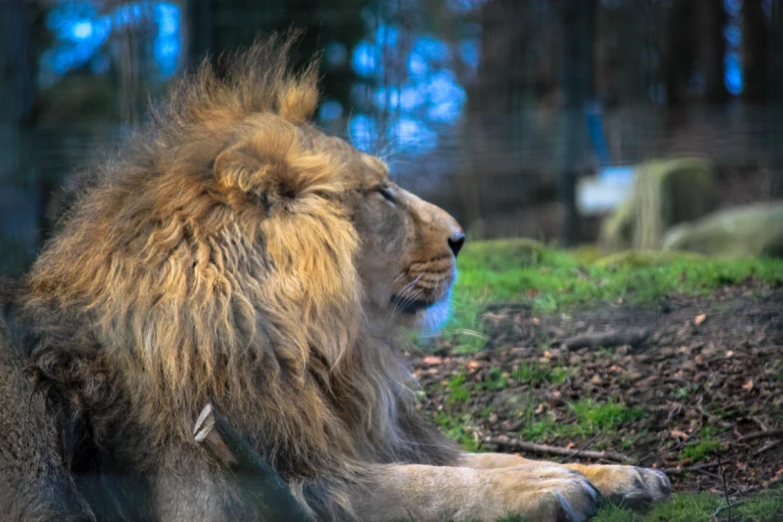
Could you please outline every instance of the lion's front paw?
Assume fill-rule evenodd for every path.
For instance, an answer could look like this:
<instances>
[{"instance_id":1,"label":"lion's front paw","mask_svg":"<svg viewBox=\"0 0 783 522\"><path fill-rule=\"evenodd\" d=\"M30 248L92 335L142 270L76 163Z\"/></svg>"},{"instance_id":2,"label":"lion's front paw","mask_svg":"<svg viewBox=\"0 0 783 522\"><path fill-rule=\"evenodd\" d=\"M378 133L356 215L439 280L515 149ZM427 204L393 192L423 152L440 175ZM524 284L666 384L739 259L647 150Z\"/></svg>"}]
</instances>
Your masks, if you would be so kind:
<instances>
[{"instance_id":1,"label":"lion's front paw","mask_svg":"<svg viewBox=\"0 0 783 522\"><path fill-rule=\"evenodd\" d=\"M601 493L605 497L613 503L635 509L642 509L654 502L670 499L671 493L671 485L669 479L663 472L653 469L619 465L603 465L599 466L585 466L579 469Z\"/></svg>"},{"instance_id":2,"label":"lion's front paw","mask_svg":"<svg viewBox=\"0 0 783 522\"><path fill-rule=\"evenodd\" d=\"M595 514L601 499L601 494L583 475L559 466L551 466L544 468L529 469L525 467L515 468L508 468L507 472L512 473L515 487L507 492L515 498L509 503L515 507L508 514L520 514L526 519L539 521L576 522L586 521Z\"/></svg>"}]
</instances>

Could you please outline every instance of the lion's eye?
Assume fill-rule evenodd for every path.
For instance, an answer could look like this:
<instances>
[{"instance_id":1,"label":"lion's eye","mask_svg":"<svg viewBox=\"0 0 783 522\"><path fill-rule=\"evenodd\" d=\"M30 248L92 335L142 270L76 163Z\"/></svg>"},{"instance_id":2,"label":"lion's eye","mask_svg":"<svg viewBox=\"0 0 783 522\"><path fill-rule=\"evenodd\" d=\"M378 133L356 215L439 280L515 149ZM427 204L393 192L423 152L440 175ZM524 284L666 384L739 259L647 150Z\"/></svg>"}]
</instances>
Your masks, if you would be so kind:
<instances>
[{"instance_id":1,"label":"lion's eye","mask_svg":"<svg viewBox=\"0 0 783 522\"><path fill-rule=\"evenodd\" d=\"M377 187L377 191L388 201L393 204L396 202L395 198L391 190L391 187L387 185L381 185Z\"/></svg>"}]
</instances>

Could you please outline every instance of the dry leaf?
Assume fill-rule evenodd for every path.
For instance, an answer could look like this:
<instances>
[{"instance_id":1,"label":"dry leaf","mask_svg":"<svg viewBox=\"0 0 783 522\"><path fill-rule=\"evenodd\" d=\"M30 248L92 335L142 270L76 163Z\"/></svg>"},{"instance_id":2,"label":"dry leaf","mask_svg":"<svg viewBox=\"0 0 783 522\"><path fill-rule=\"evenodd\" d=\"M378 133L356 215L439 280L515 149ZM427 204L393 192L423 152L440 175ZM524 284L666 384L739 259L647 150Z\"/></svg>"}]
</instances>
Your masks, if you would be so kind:
<instances>
[{"instance_id":1,"label":"dry leaf","mask_svg":"<svg viewBox=\"0 0 783 522\"><path fill-rule=\"evenodd\" d=\"M543 403L539 403L534 413L537 415L541 414L544 410L544 406L545 407Z\"/></svg>"},{"instance_id":2,"label":"dry leaf","mask_svg":"<svg viewBox=\"0 0 783 522\"><path fill-rule=\"evenodd\" d=\"M685 432L675 429L671 430L671 435L676 438L681 440L684 439L688 438L688 436Z\"/></svg>"},{"instance_id":3,"label":"dry leaf","mask_svg":"<svg viewBox=\"0 0 783 522\"><path fill-rule=\"evenodd\" d=\"M477 361L472 361L468 362L467 366L469 370L474 371L481 367L481 363Z\"/></svg>"},{"instance_id":4,"label":"dry leaf","mask_svg":"<svg viewBox=\"0 0 783 522\"><path fill-rule=\"evenodd\" d=\"M746 383L743 386L742 384L742 389L748 390L752 390L754 385L753 382L752 378L751 380L750 380Z\"/></svg>"},{"instance_id":5,"label":"dry leaf","mask_svg":"<svg viewBox=\"0 0 783 522\"><path fill-rule=\"evenodd\" d=\"M698 326L699 325L703 323L706 319L706 314L698 314L694 319L694 324Z\"/></svg>"},{"instance_id":6,"label":"dry leaf","mask_svg":"<svg viewBox=\"0 0 783 522\"><path fill-rule=\"evenodd\" d=\"M431 365L438 365L443 363L443 359L441 357L431 356L425 356L422 361L424 364Z\"/></svg>"},{"instance_id":7,"label":"dry leaf","mask_svg":"<svg viewBox=\"0 0 783 522\"><path fill-rule=\"evenodd\" d=\"M531 321L536 325L540 325L540 319L536 317L533 317Z\"/></svg>"}]
</instances>

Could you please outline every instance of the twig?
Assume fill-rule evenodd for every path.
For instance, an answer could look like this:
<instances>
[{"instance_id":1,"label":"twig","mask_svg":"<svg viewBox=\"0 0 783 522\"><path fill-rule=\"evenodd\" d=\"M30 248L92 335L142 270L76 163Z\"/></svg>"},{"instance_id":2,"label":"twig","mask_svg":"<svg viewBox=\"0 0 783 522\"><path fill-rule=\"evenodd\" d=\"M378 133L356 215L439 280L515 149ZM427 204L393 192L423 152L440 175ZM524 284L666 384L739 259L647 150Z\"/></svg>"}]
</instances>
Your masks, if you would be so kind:
<instances>
[{"instance_id":1,"label":"twig","mask_svg":"<svg viewBox=\"0 0 783 522\"><path fill-rule=\"evenodd\" d=\"M728 522L731 522L732 518L731 509L731 502L728 495L727 483L726 482L725 470L721 462L719 453L716 453L717 462L720 472L720 476L722 480L724 496L725 496L727 511L728 518Z\"/></svg>"},{"instance_id":2,"label":"twig","mask_svg":"<svg viewBox=\"0 0 783 522\"><path fill-rule=\"evenodd\" d=\"M572 453L568 455L563 459L563 463L567 463L572 459L583 453L583 451L593 443L600 435L595 435L592 437L579 448Z\"/></svg>"},{"instance_id":3,"label":"twig","mask_svg":"<svg viewBox=\"0 0 783 522\"><path fill-rule=\"evenodd\" d=\"M638 464L641 464L651 459L659 456L665 453L676 451L681 448L695 435L700 432L701 426L689 434L682 440L678 442L670 448L662 448L655 452L649 454L639 460Z\"/></svg>"},{"instance_id":4,"label":"twig","mask_svg":"<svg viewBox=\"0 0 783 522\"><path fill-rule=\"evenodd\" d=\"M615 330L607 332L578 335L570 338L563 342L563 346L570 351L574 351L584 347L591 348L603 347L608 348L618 346L627 345L636 346L643 343L649 336L650 332L644 329L630 329L626 330Z\"/></svg>"},{"instance_id":5,"label":"twig","mask_svg":"<svg viewBox=\"0 0 783 522\"><path fill-rule=\"evenodd\" d=\"M570 456L574 453L572 449L541 444L531 443L508 437L486 437L484 442L507 448L512 448L529 452L555 455ZM631 458L625 455L619 453L607 451L600 451L578 450L579 456L597 459L605 459L616 462L632 462Z\"/></svg>"},{"instance_id":6,"label":"twig","mask_svg":"<svg viewBox=\"0 0 783 522\"><path fill-rule=\"evenodd\" d=\"M202 411L195 425L194 432L195 440L205 446L226 472L243 497L252 507L260 520L284 520L294 522L309 522L309 519L293 496L288 486L271 466L261 458L258 454L212 406L208 404Z\"/></svg>"},{"instance_id":7,"label":"twig","mask_svg":"<svg viewBox=\"0 0 783 522\"><path fill-rule=\"evenodd\" d=\"M783 427L782 429L778 429L762 431L748 434L743 436L738 439L738 441L746 441L766 437L770 437L783 436Z\"/></svg>"},{"instance_id":8,"label":"twig","mask_svg":"<svg viewBox=\"0 0 783 522\"><path fill-rule=\"evenodd\" d=\"M701 464L697 464L692 466L681 467L675 468L664 468L659 470L667 474L676 475L697 471L714 468L720 465L717 463L705 463Z\"/></svg>"},{"instance_id":9,"label":"twig","mask_svg":"<svg viewBox=\"0 0 783 522\"><path fill-rule=\"evenodd\" d=\"M720 507L715 511L714 516L716 519L722 516L723 512L729 510L729 512L731 507L737 507L741 506L747 502L743 500L739 500L741 501L736 501L729 506L730 505Z\"/></svg>"},{"instance_id":10,"label":"twig","mask_svg":"<svg viewBox=\"0 0 783 522\"><path fill-rule=\"evenodd\" d=\"M762 447L754 452L752 456L757 456L763 453L780 445L783 440L780 439L769 442Z\"/></svg>"}]
</instances>

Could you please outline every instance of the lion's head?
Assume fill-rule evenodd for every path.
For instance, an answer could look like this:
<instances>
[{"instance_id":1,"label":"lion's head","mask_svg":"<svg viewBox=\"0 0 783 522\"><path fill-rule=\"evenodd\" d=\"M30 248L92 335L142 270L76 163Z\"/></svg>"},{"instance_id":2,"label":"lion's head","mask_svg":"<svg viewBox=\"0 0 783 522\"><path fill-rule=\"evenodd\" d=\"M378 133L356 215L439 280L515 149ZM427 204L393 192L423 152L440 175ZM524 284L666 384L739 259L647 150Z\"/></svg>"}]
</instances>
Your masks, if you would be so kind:
<instances>
[{"instance_id":1,"label":"lion's head","mask_svg":"<svg viewBox=\"0 0 783 522\"><path fill-rule=\"evenodd\" d=\"M242 137L218 155L214 165L216 187L237 193L235 213L258 213L257 220L265 222L266 249L290 250L292 239L288 233L275 227L298 220L297 215L328 210L343 217L351 228L332 238L320 237L324 248L349 248L355 251L352 262L361 278L366 307L376 320L386 320L412 327L437 328L447 316L450 292L456 276L455 260L464 242L464 235L458 223L446 212L406 191L390 181L386 164L377 158L359 151L341 139L330 137L311 125L293 123L288 112L281 114L259 114L245 119ZM318 253L302 251L297 263L305 263ZM312 267L302 266L301 277L314 277L318 272L307 273ZM358 239L358 246L351 246L354 240L342 236L348 233ZM310 96L299 95L295 98L311 100ZM313 108L309 106L299 108L309 113ZM276 257L285 256L282 250ZM326 279L334 276L322 274Z\"/></svg>"}]
</instances>

